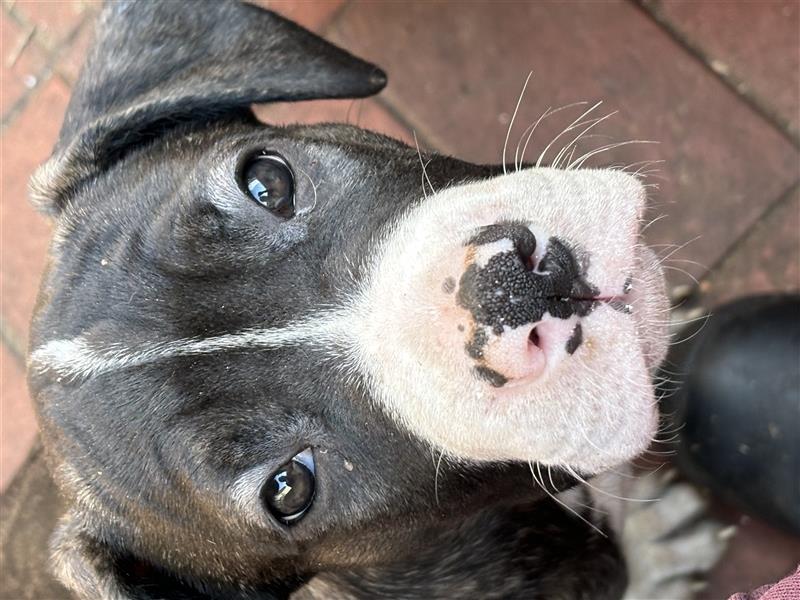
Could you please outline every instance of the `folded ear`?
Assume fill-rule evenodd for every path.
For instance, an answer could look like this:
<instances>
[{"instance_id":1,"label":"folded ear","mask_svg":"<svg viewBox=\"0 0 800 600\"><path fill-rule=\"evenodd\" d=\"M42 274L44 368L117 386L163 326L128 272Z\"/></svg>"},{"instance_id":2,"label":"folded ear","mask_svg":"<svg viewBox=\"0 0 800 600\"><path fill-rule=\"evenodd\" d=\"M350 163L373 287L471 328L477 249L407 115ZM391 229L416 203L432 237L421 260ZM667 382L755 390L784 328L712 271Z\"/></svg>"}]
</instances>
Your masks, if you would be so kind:
<instances>
[{"instance_id":1,"label":"folded ear","mask_svg":"<svg viewBox=\"0 0 800 600\"><path fill-rule=\"evenodd\" d=\"M108 546L100 542L88 532L78 516L69 512L62 520L50 539L51 561L54 576L80 600L92 598L104 598L116 600L126 600L135 598L119 576L114 555Z\"/></svg>"},{"instance_id":2,"label":"folded ear","mask_svg":"<svg viewBox=\"0 0 800 600\"><path fill-rule=\"evenodd\" d=\"M249 113L250 103L326 98L363 97L379 92L387 81L382 70L355 57L281 17L258 7L226 0L199 2L191 0L117 0L107 3L99 18L95 42L75 87L53 157L36 173L32 183L34 198L45 211L57 213L70 193L135 147L177 125L188 122L206 122Z\"/></svg>"},{"instance_id":3,"label":"folded ear","mask_svg":"<svg viewBox=\"0 0 800 600\"><path fill-rule=\"evenodd\" d=\"M240 594L238 588L210 582L197 582L193 585L153 565L137 559L113 540L102 540L96 531L92 530L79 513L71 512L64 516L51 538L51 563L55 577L79 600L154 600L158 599L183 600L211 600L215 598L251 598L250 594ZM261 597L268 598L280 598L280 587L276 590L265 588Z\"/></svg>"}]
</instances>

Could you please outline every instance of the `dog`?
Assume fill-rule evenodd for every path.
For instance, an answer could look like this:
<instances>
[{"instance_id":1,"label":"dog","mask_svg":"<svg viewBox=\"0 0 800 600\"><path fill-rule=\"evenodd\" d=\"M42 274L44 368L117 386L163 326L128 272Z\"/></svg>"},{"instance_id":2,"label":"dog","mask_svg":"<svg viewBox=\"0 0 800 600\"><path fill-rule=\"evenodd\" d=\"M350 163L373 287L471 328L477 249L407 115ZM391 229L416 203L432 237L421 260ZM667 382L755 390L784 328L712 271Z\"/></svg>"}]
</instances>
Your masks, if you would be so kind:
<instances>
[{"instance_id":1,"label":"dog","mask_svg":"<svg viewBox=\"0 0 800 600\"><path fill-rule=\"evenodd\" d=\"M29 378L51 472L69 506L51 540L53 572L79 598L556 598L687 597L693 571L712 565L720 547L710 529L697 538L660 539L699 510L671 487L678 517L643 508L626 522L661 523L653 536L623 524L616 496L599 494L600 482L646 449L659 425L651 377L667 349L665 286L656 257L640 240L647 194L637 176L615 170L469 164L345 124L273 127L255 120L252 103L323 98L361 98L381 91L386 74L268 10L227 1L199 3L174 1L109 2L100 16L96 40L73 93L57 147L32 181L35 202L54 219L54 238L32 326ZM684 544L678 568L664 556Z\"/></svg>"}]
</instances>

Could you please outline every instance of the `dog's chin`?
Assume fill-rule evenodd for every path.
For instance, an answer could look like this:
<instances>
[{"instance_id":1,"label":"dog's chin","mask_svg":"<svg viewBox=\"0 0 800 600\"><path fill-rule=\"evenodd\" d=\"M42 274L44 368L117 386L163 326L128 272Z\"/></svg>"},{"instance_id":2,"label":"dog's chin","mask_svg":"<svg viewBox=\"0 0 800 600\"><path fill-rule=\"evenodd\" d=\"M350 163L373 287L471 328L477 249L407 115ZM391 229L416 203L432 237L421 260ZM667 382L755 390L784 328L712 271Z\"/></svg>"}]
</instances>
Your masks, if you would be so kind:
<instances>
[{"instance_id":1,"label":"dog's chin","mask_svg":"<svg viewBox=\"0 0 800 600\"><path fill-rule=\"evenodd\" d=\"M589 475L633 458L645 450L656 431L658 419L650 373L665 354L667 306L663 278L655 256L641 244L638 228L643 213L644 193L638 181L618 172L563 173L551 170L534 170L448 190L429 198L396 226L377 253L371 276L361 294L353 347L360 372L366 373L373 397L406 428L453 458L468 461L527 461L569 468ZM475 265L482 270L494 256L513 256L514 242L506 239L470 245L463 241L478 228L496 223L512 228L521 223L535 233L538 251L531 257L532 265L542 260L548 246L560 243L554 232L586 254L573 253L581 263L589 297L530 296L569 305L566 310L555 304L519 324L487 326L463 300L466 273ZM490 279L490 292L504 283Z\"/></svg>"}]
</instances>

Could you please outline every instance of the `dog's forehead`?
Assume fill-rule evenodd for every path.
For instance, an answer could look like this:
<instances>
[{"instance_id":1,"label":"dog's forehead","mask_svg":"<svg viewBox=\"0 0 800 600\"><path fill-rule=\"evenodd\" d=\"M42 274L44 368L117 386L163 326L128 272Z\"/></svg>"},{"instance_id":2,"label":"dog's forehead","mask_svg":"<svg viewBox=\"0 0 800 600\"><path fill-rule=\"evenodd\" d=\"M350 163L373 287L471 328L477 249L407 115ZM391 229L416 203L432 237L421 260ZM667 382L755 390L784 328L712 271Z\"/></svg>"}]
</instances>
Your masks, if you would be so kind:
<instances>
[{"instance_id":1,"label":"dog's forehead","mask_svg":"<svg viewBox=\"0 0 800 600\"><path fill-rule=\"evenodd\" d=\"M134 259L168 253L175 259L184 251L166 243L178 239L201 239L209 234L200 227L216 210L225 221L227 236L224 256L207 256L200 269L214 268L215 259L263 261L274 257L286 261L309 259L308 252L334 259L344 254L328 254L333 243L361 244L376 234L387 221L426 196L419 151L396 140L343 123L279 127L247 122L233 122L178 131L130 154L77 193L57 220L52 261L78 261L91 269L103 265L101 272L112 273L125 262L112 260L109 251L125 254L123 245L128 245ZM297 216L283 223L257 205L242 187L241 172L247 157L261 151L278 152L294 170ZM491 176L493 170L447 157L425 155L427 178L438 188ZM195 230L177 232L176 225L196 224ZM237 245L249 231L251 243L247 248Z\"/></svg>"}]
</instances>

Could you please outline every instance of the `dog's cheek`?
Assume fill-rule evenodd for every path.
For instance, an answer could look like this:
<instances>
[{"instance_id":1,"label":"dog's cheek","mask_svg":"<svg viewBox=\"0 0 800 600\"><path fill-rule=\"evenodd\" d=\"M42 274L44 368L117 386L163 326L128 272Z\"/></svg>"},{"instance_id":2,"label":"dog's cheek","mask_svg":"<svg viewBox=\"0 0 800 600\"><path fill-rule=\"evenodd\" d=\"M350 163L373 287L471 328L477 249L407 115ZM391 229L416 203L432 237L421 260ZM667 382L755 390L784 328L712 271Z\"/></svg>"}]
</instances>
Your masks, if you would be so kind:
<instances>
[{"instance_id":1,"label":"dog's cheek","mask_svg":"<svg viewBox=\"0 0 800 600\"><path fill-rule=\"evenodd\" d=\"M148 247L154 252L152 258L157 266L168 272L191 273L215 271L225 266L235 254L229 248L233 240L229 225L230 217L209 203L198 202L156 218L149 233Z\"/></svg>"}]
</instances>

